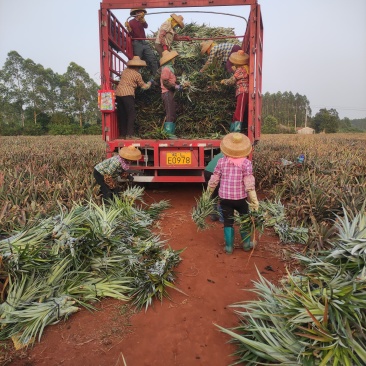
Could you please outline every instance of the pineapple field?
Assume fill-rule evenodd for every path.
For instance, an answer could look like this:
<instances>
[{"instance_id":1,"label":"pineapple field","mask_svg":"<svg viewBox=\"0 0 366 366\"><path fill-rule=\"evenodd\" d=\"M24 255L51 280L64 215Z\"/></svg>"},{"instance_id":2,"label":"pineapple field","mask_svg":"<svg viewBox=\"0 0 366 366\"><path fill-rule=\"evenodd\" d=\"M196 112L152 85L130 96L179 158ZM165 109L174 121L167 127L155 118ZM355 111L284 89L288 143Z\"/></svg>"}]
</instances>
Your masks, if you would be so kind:
<instances>
[{"instance_id":1,"label":"pineapple field","mask_svg":"<svg viewBox=\"0 0 366 366\"><path fill-rule=\"evenodd\" d=\"M109 207L102 205L93 176L93 167L104 158L105 145L98 136L1 137L0 174L0 364L22 365L83 364L93 365L112 364L120 365L201 364L222 365L236 362L243 364L340 365L363 365L365 360L366 302L366 163L365 135L264 135L252 154L260 207L259 211L236 219L236 227L244 227L256 237L257 245L251 253L242 252L237 238L233 257L224 254L222 224L200 217L197 225L195 206L202 194L202 185L170 184L147 188L121 182L121 191ZM160 357L155 351L158 346L167 348Z\"/></svg>"}]
</instances>

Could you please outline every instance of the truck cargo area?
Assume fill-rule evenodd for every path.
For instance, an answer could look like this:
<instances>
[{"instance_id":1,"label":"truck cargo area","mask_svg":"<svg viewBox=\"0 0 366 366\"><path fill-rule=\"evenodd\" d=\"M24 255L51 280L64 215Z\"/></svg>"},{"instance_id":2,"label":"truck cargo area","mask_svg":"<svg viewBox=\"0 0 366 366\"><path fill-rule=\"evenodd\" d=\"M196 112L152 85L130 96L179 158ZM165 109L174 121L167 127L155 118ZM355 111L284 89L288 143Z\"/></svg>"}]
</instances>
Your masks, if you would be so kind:
<instances>
[{"instance_id":1,"label":"truck cargo area","mask_svg":"<svg viewBox=\"0 0 366 366\"><path fill-rule=\"evenodd\" d=\"M230 13L230 6L242 6L250 9L245 34L242 38L241 47L249 56L249 100L247 109L248 117L247 135L253 144L260 138L262 92L263 26L261 16L260 6L256 0L218 0L214 2L200 0L175 3L157 0L140 3L136 1L116 0L102 0L99 12L101 81L101 89L112 91L116 88L121 73L126 67L127 61L133 57L132 39L124 25L124 21L120 21L111 10L126 10L126 14L132 8L141 8L159 10L159 8L167 9L173 13L179 13L179 9L210 7L225 6ZM135 182L204 182L204 171L205 167L215 154L220 152L220 139L187 139L178 137L177 139L121 139L119 130L116 111L102 111L102 137L106 144L106 158L110 157L117 153L121 147L132 145L138 147L142 153L142 159L131 166ZM193 41L202 42L201 38ZM232 94L227 98L235 98ZM228 121L233 117L229 114Z\"/></svg>"}]
</instances>

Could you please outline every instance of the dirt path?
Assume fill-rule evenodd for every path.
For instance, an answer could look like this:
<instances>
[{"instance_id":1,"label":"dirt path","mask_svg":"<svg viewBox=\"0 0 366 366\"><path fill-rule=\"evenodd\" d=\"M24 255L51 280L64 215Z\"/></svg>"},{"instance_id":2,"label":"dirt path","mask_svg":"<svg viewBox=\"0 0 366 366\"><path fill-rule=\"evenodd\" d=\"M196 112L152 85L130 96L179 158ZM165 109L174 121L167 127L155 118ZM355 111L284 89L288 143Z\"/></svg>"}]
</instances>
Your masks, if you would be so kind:
<instances>
[{"instance_id":1,"label":"dirt path","mask_svg":"<svg viewBox=\"0 0 366 366\"><path fill-rule=\"evenodd\" d=\"M236 349L233 345L227 343L230 338L219 331L214 323L230 329L238 324L238 318L230 304L255 298L254 294L243 290L252 288L252 281L258 278L256 268L266 278L275 283L284 273L284 262L280 259L281 247L276 237L264 235L253 253L247 253L237 247L231 256L225 254L222 224L217 221L210 230L198 232L189 215L202 190L201 185L168 185L155 189L146 189L146 201L151 202L169 198L172 205L155 228L173 249L187 248L181 255L183 260L178 267L179 272L177 285L185 294L173 290L169 291L172 300L165 299L162 303L157 302L145 312L135 313L126 305L118 301L110 299L104 300L98 305L100 311L92 313L83 309L65 322L50 326L46 329L41 341L30 350L17 352L16 357L9 365L36 366L46 366L60 365L75 366L124 365L123 356L127 366L183 366L200 365L221 366L228 365L235 360L231 355ZM235 246L239 246L239 235L237 231Z\"/></svg>"}]
</instances>

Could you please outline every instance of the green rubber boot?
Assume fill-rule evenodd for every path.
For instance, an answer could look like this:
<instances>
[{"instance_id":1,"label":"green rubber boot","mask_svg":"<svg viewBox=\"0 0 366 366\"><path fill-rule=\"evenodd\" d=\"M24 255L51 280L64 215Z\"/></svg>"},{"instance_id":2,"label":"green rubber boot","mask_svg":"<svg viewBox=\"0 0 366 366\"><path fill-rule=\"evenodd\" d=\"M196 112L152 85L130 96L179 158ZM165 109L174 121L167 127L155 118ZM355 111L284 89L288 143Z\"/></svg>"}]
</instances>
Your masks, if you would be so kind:
<instances>
[{"instance_id":1,"label":"green rubber boot","mask_svg":"<svg viewBox=\"0 0 366 366\"><path fill-rule=\"evenodd\" d=\"M167 134L169 139L177 139L177 138L174 133L175 133L175 123L173 122L165 122L164 125L164 130Z\"/></svg>"},{"instance_id":2,"label":"green rubber boot","mask_svg":"<svg viewBox=\"0 0 366 366\"><path fill-rule=\"evenodd\" d=\"M232 254L234 245L234 228L232 227L224 227L224 231L225 247L225 252L228 254Z\"/></svg>"},{"instance_id":3,"label":"green rubber boot","mask_svg":"<svg viewBox=\"0 0 366 366\"><path fill-rule=\"evenodd\" d=\"M250 233L244 232L240 232L242 240L243 246L244 251L250 251L253 247L254 246L252 242L250 240Z\"/></svg>"},{"instance_id":4,"label":"green rubber boot","mask_svg":"<svg viewBox=\"0 0 366 366\"><path fill-rule=\"evenodd\" d=\"M243 123L239 121L235 121L231 123L230 128L230 132L241 132L242 124Z\"/></svg>"}]
</instances>

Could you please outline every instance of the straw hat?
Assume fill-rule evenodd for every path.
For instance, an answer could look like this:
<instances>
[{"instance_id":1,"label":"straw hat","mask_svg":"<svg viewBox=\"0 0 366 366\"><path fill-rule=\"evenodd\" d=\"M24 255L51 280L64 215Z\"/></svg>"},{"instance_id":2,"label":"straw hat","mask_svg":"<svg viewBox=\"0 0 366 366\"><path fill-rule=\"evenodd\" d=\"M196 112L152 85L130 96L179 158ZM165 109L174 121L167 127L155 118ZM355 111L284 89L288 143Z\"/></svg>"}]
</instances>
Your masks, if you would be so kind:
<instances>
[{"instance_id":1,"label":"straw hat","mask_svg":"<svg viewBox=\"0 0 366 366\"><path fill-rule=\"evenodd\" d=\"M142 155L140 150L137 148L131 145L130 146L126 146L121 148L119 152L119 155L123 158L127 160L132 160L136 161L141 159Z\"/></svg>"},{"instance_id":2,"label":"straw hat","mask_svg":"<svg viewBox=\"0 0 366 366\"><path fill-rule=\"evenodd\" d=\"M184 24L183 22L184 18L181 15L171 14L171 17L177 22L179 27L182 29L184 28Z\"/></svg>"},{"instance_id":3,"label":"straw hat","mask_svg":"<svg viewBox=\"0 0 366 366\"><path fill-rule=\"evenodd\" d=\"M247 157L252 150L252 146L250 141L248 137L242 133L234 132L235 133L230 133L223 138L220 145L220 148L223 154L229 157L238 158Z\"/></svg>"},{"instance_id":4,"label":"straw hat","mask_svg":"<svg viewBox=\"0 0 366 366\"><path fill-rule=\"evenodd\" d=\"M145 15L147 12L145 8L138 8L136 9L131 9L130 12L130 16L134 16L135 15L139 12L143 11Z\"/></svg>"},{"instance_id":5,"label":"straw hat","mask_svg":"<svg viewBox=\"0 0 366 366\"><path fill-rule=\"evenodd\" d=\"M164 65L166 63L179 55L177 51L169 51L165 50L164 52L163 50L162 56L160 60L160 66Z\"/></svg>"},{"instance_id":6,"label":"straw hat","mask_svg":"<svg viewBox=\"0 0 366 366\"><path fill-rule=\"evenodd\" d=\"M249 55L244 52L243 50L238 50L240 51L234 52L230 55L229 60L230 62L236 65L247 65L249 62Z\"/></svg>"},{"instance_id":7,"label":"straw hat","mask_svg":"<svg viewBox=\"0 0 366 366\"><path fill-rule=\"evenodd\" d=\"M137 66L141 67L143 66L147 66L146 62L143 60L141 60L139 56L133 56L133 58L127 62L127 66Z\"/></svg>"},{"instance_id":8,"label":"straw hat","mask_svg":"<svg viewBox=\"0 0 366 366\"><path fill-rule=\"evenodd\" d=\"M201 45L201 51L200 51L202 55L206 53L209 48L213 43L215 41L211 40L207 40L209 41L202 42Z\"/></svg>"}]
</instances>

